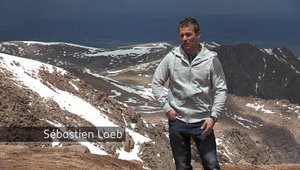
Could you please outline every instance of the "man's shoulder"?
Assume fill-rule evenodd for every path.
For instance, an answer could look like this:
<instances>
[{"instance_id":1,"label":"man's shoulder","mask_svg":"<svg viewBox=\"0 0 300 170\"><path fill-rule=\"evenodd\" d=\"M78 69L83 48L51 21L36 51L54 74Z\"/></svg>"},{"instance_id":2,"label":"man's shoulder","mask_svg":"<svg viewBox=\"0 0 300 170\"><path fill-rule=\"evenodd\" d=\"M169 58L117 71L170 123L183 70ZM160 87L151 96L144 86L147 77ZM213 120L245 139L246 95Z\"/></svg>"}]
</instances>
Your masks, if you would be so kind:
<instances>
[{"instance_id":1,"label":"man's shoulder","mask_svg":"<svg viewBox=\"0 0 300 170\"><path fill-rule=\"evenodd\" d=\"M182 55L180 53L180 49L177 47L175 47L169 51L165 56L164 58L170 60L172 60L174 57Z\"/></svg>"},{"instance_id":2,"label":"man's shoulder","mask_svg":"<svg viewBox=\"0 0 300 170\"><path fill-rule=\"evenodd\" d=\"M213 51L210 50L203 46L202 45L202 49L200 53L200 54L202 57L203 58L207 59L212 60L217 57L217 52Z\"/></svg>"}]
</instances>

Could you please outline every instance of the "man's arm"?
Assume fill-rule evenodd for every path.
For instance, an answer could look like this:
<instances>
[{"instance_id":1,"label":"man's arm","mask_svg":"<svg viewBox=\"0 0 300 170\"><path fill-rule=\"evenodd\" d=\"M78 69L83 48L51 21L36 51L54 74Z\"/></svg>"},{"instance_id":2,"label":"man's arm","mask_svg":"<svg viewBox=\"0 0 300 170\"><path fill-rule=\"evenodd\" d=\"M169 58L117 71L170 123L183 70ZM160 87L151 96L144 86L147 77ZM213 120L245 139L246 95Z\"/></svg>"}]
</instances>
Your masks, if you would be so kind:
<instances>
[{"instance_id":1,"label":"man's arm","mask_svg":"<svg viewBox=\"0 0 300 170\"><path fill-rule=\"evenodd\" d=\"M169 112L172 108L169 103L168 97L167 96L164 91L164 85L167 80L168 79L170 74L169 59L171 57L173 57L169 54L164 57L164 58L160 63L156 69L153 77L152 84L152 91L154 96L159 103L163 109L165 113Z\"/></svg>"},{"instance_id":2,"label":"man's arm","mask_svg":"<svg viewBox=\"0 0 300 170\"><path fill-rule=\"evenodd\" d=\"M212 62L211 73L212 88L214 96L213 97L212 113L210 118L209 118L204 122L202 127L201 127L204 131L203 130L203 134L207 134L211 132L217 119L219 118L220 114L224 107L227 96L227 88L226 84L225 77L221 64L218 59L217 57L214 57Z\"/></svg>"},{"instance_id":3,"label":"man's arm","mask_svg":"<svg viewBox=\"0 0 300 170\"><path fill-rule=\"evenodd\" d=\"M211 74L213 95L214 93L213 99L212 112L211 116L218 118L220 115L220 114L224 107L227 96L227 89L225 77L221 64L217 57L214 57L212 61Z\"/></svg>"}]
</instances>

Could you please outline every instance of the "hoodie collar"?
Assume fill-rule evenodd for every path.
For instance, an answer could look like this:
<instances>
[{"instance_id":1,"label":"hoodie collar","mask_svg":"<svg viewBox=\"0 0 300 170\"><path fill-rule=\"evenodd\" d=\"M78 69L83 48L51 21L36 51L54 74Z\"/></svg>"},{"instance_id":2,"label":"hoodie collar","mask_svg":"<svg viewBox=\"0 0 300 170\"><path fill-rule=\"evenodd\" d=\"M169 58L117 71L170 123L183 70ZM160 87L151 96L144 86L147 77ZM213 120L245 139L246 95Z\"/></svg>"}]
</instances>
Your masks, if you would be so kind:
<instances>
[{"instance_id":1,"label":"hoodie collar","mask_svg":"<svg viewBox=\"0 0 300 170\"><path fill-rule=\"evenodd\" d=\"M201 50L198 54L194 59L191 64L192 65L194 65L206 60L209 58L213 57L217 55L216 52L211 51L204 47L204 45L200 43L199 45L201 46ZM177 47L173 50L173 54L177 57L181 58L181 60L182 60L188 64L190 64L188 58L188 57L181 45Z\"/></svg>"}]
</instances>

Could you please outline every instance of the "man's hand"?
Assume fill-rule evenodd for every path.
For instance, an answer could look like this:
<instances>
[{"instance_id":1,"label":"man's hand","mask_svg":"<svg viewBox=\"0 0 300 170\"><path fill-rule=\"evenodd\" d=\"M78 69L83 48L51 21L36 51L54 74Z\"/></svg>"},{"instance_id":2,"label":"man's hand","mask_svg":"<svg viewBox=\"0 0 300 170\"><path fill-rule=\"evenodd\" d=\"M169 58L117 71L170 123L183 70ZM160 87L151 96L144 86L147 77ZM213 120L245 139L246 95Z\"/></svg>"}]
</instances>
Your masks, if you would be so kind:
<instances>
[{"instance_id":1,"label":"man's hand","mask_svg":"<svg viewBox=\"0 0 300 170\"><path fill-rule=\"evenodd\" d=\"M209 119L206 119L201 128L202 129L204 129L203 134L206 134L204 135L211 133L213 129L215 123L213 119L211 118L207 118Z\"/></svg>"},{"instance_id":2,"label":"man's hand","mask_svg":"<svg viewBox=\"0 0 300 170\"><path fill-rule=\"evenodd\" d=\"M172 109L166 113L166 115L169 120L173 120L177 118L175 117L181 117L181 115L180 115L173 109Z\"/></svg>"}]
</instances>

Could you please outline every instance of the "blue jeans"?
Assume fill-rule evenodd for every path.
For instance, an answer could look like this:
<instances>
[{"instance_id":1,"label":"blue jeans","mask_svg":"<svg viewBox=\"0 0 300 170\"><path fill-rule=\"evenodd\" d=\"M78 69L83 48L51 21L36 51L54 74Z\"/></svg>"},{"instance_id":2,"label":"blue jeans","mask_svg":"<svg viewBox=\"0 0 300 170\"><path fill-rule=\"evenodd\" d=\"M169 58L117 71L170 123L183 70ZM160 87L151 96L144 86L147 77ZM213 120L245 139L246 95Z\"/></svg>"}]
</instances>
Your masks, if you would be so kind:
<instances>
[{"instance_id":1,"label":"blue jeans","mask_svg":"<svg viewBox=\"0 0 300 170\"><path fill-rule=\"evenodd\" d=\"M204 170L219 170L220 168L217 157L216 147L216 143L214 133L212 132L206 135L202 134L203 130L202 131L201 127L204 121L197 123L186 123L177 119L173 120L169 120L169 134L172 151L176 166L176 170L192 170L191 161L191 136L193 139L198 149Z\"/></svg>"}]
</instances>

